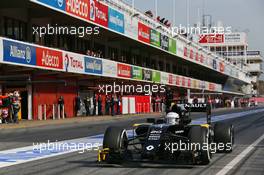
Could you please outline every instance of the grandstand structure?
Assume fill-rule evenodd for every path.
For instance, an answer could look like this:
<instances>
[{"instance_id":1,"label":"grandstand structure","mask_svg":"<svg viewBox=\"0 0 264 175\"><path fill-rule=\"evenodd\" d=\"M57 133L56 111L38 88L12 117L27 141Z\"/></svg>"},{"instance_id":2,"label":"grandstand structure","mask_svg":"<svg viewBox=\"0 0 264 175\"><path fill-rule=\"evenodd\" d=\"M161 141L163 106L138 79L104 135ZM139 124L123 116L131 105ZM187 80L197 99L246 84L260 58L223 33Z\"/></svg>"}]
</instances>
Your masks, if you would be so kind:
<instances>
[{"instance_id":1,"label":"grandstand structure","mask_svg":"<svg viewBox=\"0 0 264 175\"><path fill-rule=\"evenodd\" d=\"M247 70L238 65L233 64L222 56L178 34L173 36L170 26L163 24L146 14L121 1L111 0L10 0L1 2L0 15L0 35L0 89L2 93L14 90L20 90L22 97L22 119L37 119L39 106L43 104L51 105L57 103L58 97L63 96L65 101L65 113L70 117L75 116L75 102L76 96L93 96L97 91L98 84L110 84L114 82L132 84L163 84L170 87L176 96L186 95L188 89L197 92L220 93L227 96L241 96L251 93L253 77ZM84 27L89 27L89 33L81 37L76 31L65 34L56 34L56 28L63 27L70 29ZM40 34L40 28L52 26L54 30L46 31L46 34ZM32 29L39 29L38 32Z\"/></svg>"}]
</instances>

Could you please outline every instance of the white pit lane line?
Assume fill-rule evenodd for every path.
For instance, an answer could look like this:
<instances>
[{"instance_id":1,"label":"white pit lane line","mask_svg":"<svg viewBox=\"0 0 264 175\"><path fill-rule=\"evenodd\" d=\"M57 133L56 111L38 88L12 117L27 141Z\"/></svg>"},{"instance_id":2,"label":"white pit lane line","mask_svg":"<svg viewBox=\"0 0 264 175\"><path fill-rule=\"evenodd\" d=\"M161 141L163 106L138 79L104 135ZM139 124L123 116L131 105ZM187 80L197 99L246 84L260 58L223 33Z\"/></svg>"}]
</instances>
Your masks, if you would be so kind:
<instances>
[{"instance_id":1,"label":"white pit lane line","mask_svg":"<svg viewBox=\"0 0 264 175\"><path fill-rule=\"evenodd\" d=\"M261 136L255 141L245 149L230 162L217 173L216 175L224 175L228 173L230 171L241 161L248 155L249 155L251 151L252 152L255 147L263 140L264 140L264 134Z\"/></svg>"},{"instance_id":2,"label":"white pit lane line","mask_svg":"<svg viewBox=\"0 0 264 175\"><path fill-rule=\"evenodd\" d=\"M55 145L47 147L46 143L42 142L40 146L36 146L36 142L30 146L1 151L0 152L0 168L2 168L10 166L38 160L57 156L74 152L82 152L84 149L84 153L90 150L95 150L102 145L103 139L103 134L81 138L74 139L55 142L51 142L49 143ZM212 122L222 121L224 120L243 117L253 114L264 112L264 109L257 109L255 110L246 111L214 116L212 116ZM192 121L193 124L201 124L206 123L206 118L204 117ZM132 130L128 130L128 136L132 136ZM65 145L63 144L69 145L63 147L57 145Z\"/></svg>"}]
</instances>

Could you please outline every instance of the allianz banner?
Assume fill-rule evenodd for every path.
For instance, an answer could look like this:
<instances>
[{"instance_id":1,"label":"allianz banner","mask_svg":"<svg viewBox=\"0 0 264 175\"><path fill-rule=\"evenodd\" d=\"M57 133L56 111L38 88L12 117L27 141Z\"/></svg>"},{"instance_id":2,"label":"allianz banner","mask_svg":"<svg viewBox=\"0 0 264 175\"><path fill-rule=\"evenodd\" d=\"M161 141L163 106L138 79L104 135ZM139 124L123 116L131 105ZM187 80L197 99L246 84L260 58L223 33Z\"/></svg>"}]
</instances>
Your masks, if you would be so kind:
<instances>
[{"instance_id":1,"label":"allianz banner","mask_svg":"<svg viewBox=\"0 0 264 175\"><path fill-rule=\"evenodd\" d=\"M36 65L36 48L32 46L16 42L5 40L3 40L3 61L8 62L23 64L30 65Z\"/></svg>"},{"instance_id":2,"label":"allianz banner","mask_svg":"<svg viewBox=\"0 0 264 175\"><path fill-rule=\"evenodd\" d=\"M108 26L109 28L121 33L124 33L124 15L121 13L111 8L109 8L108 11Z\"/></svg>"},{"instance_id":3,"label":"allianz banner","mask_svg":"<svg viewBox=\"0 0 264 175\"><path fill-rule=\"evenodd\" d=\"M172 39L173 38L169 38L169 52L176 54L176 40Z\"/></svg>"},{"instance_id":4,"label":"allianz banner","mask_svg":"<svg viewBox=\"0 0 264 175\"><path fill-rule=\"evenodd\" d=\"M169 37L165 35L161 34L161 48L168 51L169 45Z\"/></svg>"},{"instance_id":5,"label":"allianz banner","mask_svg":"<svg viewBox=\"0 0 264 175\"><path fill-rule=\"evenodd\" d=\"M64 0L37 0L35 1L40 2L51 7L61 10L65 11L66 1Z\"/></svg>"},{"instance_id":6,"label":"allianz banner","mask_svg":"<svg viewBox=\"0 0 264 175\"><path fill-rule=\"evenodd\" d=\"M153 29L149 30L151 31L150 36L150 42L152 45L160 47L160 33Z\"/></svg>"}]
</instances>

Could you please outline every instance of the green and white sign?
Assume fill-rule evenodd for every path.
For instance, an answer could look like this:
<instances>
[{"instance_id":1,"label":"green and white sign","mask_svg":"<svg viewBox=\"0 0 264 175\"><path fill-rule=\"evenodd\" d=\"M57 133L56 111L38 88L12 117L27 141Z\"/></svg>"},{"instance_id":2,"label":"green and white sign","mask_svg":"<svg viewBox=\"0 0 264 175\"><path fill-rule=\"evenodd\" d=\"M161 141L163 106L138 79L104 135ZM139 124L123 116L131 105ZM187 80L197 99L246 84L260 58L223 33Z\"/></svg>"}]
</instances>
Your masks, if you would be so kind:
<instances>
[{"instance_id":1,"label":"green and white sign","mask_svg":"<svg viewBox=\"0 0 264 175\"><path fill-rule=\"evenodd\" d=\"M161 79L161 73L157 71L152 71L152 81L156 83L160 83Z\"/></svg>"},{"instance_id":2,"label":"green and white sign","mask_svg":"<svg viewBox=\"0 0 264 175\"><path fill-rule=\"evenodd\" d=\"M142 76L143 76L142 72L142 68L134 66L132 68L132 77L133 79L142 80Z\"/></svg>"},{"instance_id":3,"label":"green and white sign","mask_svg":"<svg viewBox=\"0 0 264 175\"><path fill-rule=\"evenodd\" d=\"M171 38L169 38L169 52L171 52L175 54L176 54L176 40L175 40Z\"/></svg>"},{"instance_id":4,"label":"green and white sign","mask_svg":"<svg viewBox=\"0 0 264 175\"><path fill-rule=\"evenodd\" d=\"M153 45L160 47L160 33L153 29L151 29L150 38L150 43Z\"/></svg>"}]
</instances>

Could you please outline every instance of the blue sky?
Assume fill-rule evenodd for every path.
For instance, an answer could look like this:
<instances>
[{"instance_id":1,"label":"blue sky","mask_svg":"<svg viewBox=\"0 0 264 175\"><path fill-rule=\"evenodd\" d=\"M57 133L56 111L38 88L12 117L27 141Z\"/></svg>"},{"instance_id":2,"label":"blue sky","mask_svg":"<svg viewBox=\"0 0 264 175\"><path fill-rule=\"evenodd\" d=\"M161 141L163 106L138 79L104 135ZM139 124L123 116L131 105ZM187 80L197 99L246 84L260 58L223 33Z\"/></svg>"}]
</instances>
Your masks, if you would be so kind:
<instances>
[{"instance_id":1,"label":"blue sky","mask_svg":"<svg viewBox=\"0 0 264 175\"><path fill-rule=\"evenodd\" d=\"M204 8L204 14L208 14L212 15L213 22L221 21L226 26L231 26L233 31L246 31L248 35L248 39L249 49L254 50L260 50L264 56L264 0L189 0L190 14L189 12L190 25L192 25L198 21L198 9L200 9L200 17ZM186 4L187 0L158 0L158 16L161 16L173 21L173 9L174 7L176 11L176 22L175 26L186 25ZM155 9L155 0L135 0L135 7L143 11L152 10L154 13ZM124 0L131 3L132 0ZM175 7L173 5L173 1L175 1Z\"/></svg>"}]
</instances>

